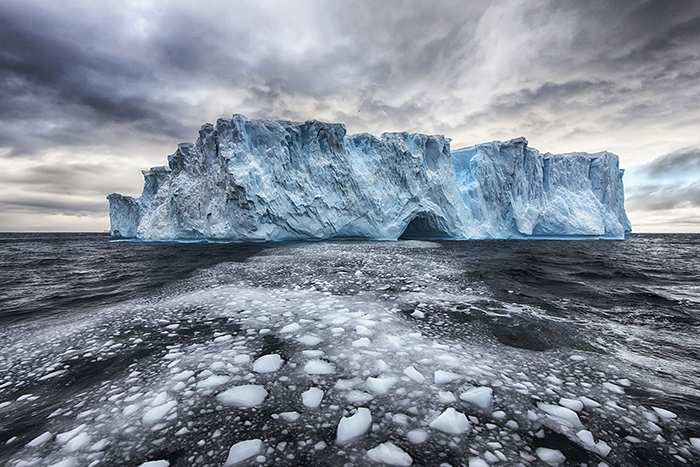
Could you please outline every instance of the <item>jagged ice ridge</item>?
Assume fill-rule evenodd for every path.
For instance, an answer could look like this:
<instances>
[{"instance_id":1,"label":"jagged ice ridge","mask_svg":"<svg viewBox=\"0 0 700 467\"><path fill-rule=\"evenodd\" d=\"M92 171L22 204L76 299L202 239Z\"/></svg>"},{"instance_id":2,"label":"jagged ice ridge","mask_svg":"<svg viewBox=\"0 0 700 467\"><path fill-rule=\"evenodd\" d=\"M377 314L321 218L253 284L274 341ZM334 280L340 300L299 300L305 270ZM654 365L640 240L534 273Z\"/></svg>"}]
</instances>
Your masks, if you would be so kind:
<instances>
[{"instance_id":1,"label":"jagged ice ridge","mask_svg":"<svg viewBox=\"0 0 700 467\"><path fill-rule=\"evenodd\" d=\"M624 208L624 191L618 157L608 152L552 155L529 147L526 138L487 143L451 151L449 139L439 135L385 133L379 138L366 133L347 136L344 125L310 121L253 120L237 114L230 119L219 119L216 125L204 124L195 143L183 143L168 159L169 165L143 171L145 183L140 199L114 193L109 195L112 236L148 240L223 239L241 241L277 241L346 238L393 240L400 238L519 238L569 236L621 238L632 230Z\"/></svg>"}]
</instances>

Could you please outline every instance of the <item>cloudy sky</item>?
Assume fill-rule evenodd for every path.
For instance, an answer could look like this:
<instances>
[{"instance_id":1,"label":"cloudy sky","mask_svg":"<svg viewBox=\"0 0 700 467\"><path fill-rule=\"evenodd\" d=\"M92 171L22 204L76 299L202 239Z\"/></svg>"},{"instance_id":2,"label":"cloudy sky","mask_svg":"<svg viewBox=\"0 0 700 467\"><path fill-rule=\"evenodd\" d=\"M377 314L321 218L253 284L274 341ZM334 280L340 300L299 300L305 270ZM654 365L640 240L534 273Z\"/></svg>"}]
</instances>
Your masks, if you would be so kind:
<instances>
[{"instance_id":1,"label":"cloudy sky","mask_svg":"<svg viewBox=\"0 0 700 467\"><path fill-rule=\"evenodd\" d=\"M635 231L700 231L700 2L693 0L646 0L408 1L162 1L124 0L119 2L4 0L0 4L0 230L102 231L109 228L107 193L139 194L142 186L141 169L164 164L179 142L195 140L200 125L238 112L252 118L314 119L345 123L349 132L409 131L446 134L456 148L483 142L525 136L533 147L552 152L609 150L619 155L625 174L628 211Z\"/></svg>"}]
</instances>

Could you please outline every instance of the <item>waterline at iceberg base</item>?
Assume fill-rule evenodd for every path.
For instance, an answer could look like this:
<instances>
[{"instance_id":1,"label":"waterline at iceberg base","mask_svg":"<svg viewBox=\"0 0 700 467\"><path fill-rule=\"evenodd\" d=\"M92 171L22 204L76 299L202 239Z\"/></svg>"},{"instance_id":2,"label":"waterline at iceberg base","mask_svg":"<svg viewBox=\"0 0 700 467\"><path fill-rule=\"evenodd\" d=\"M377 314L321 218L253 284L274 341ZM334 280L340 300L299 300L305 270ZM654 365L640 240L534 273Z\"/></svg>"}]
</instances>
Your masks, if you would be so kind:
<instances>
[{"instance_id":1,"label":"waterline at iceberg base","mask_svg":"<svg viewBox=\"0 0 700 467\"><path fill-rule=\"evenodd\" d=\"M168 159L169 165L144 171L145 183L141 198L135 198L114 193L108 196L112 236L148 240L181 240L214 239L241 241L278 241L336 239L445 239L571 237L621 238L632 230L624 208L624 192L618 156L607 152L552 155L529 147L526 138L487 143L451 151L449 139L439 135L385 133L379 138L366 133L347 136L345 125L312 121L253 120L237 114L230 119L219 119L216 125L204 124L195 143L183 143Z\"/></svg>"}]
</instances>

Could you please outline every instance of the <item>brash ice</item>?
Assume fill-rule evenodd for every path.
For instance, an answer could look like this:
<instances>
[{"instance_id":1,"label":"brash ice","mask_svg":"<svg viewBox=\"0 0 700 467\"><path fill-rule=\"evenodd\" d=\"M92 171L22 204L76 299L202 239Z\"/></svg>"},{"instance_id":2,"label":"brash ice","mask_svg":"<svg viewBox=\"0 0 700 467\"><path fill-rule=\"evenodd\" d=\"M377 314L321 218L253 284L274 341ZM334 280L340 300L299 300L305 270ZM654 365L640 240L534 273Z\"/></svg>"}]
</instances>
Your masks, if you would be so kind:
<instances>
[{"instance_id":1,"label":"brash ice","mask_svg":"<svg viewBox=\"0 0 700 467\"><path fill-rule=\"evenodd\" d=\"M109 195L112 236L148 240L181 240L214 239L245 241L272 241L342 239L396 240L400 238L427 239L514 238L566 236L621 238L632 230L624 208L624 191L618 157L608 152L552 155L529 147L525 138L483 144L451 151L449 139L439 135L385 133L379 138L366 133L347 136L345 125L312 121L252 120L238 114L229 119L219 119L216 125L204 124L195 143L181 143L167 165L144 171L145 182L142 197L136 198L114 193Z\"/></svg>"}]
</instances>

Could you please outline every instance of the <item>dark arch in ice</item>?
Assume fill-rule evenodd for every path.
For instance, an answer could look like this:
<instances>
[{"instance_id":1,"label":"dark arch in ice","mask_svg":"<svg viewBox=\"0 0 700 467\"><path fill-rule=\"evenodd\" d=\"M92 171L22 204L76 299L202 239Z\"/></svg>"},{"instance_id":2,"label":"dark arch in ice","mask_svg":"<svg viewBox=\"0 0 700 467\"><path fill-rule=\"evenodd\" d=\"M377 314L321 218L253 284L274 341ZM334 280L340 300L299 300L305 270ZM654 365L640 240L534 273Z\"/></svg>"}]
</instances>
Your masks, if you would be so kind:
<instances>
[{"instance_id":1,"label":"dark arch in ice","mask_svg":"<svg viewBox=\"0 0 700 467\"><path fill-rule=\"evenodd\" d=\"M399 238L400 240L415 239L444 239L452 237L441 228L441 223L437 216L431 213L419 213L410 221L402 234Z\"/></svg>"}]
</instances>

